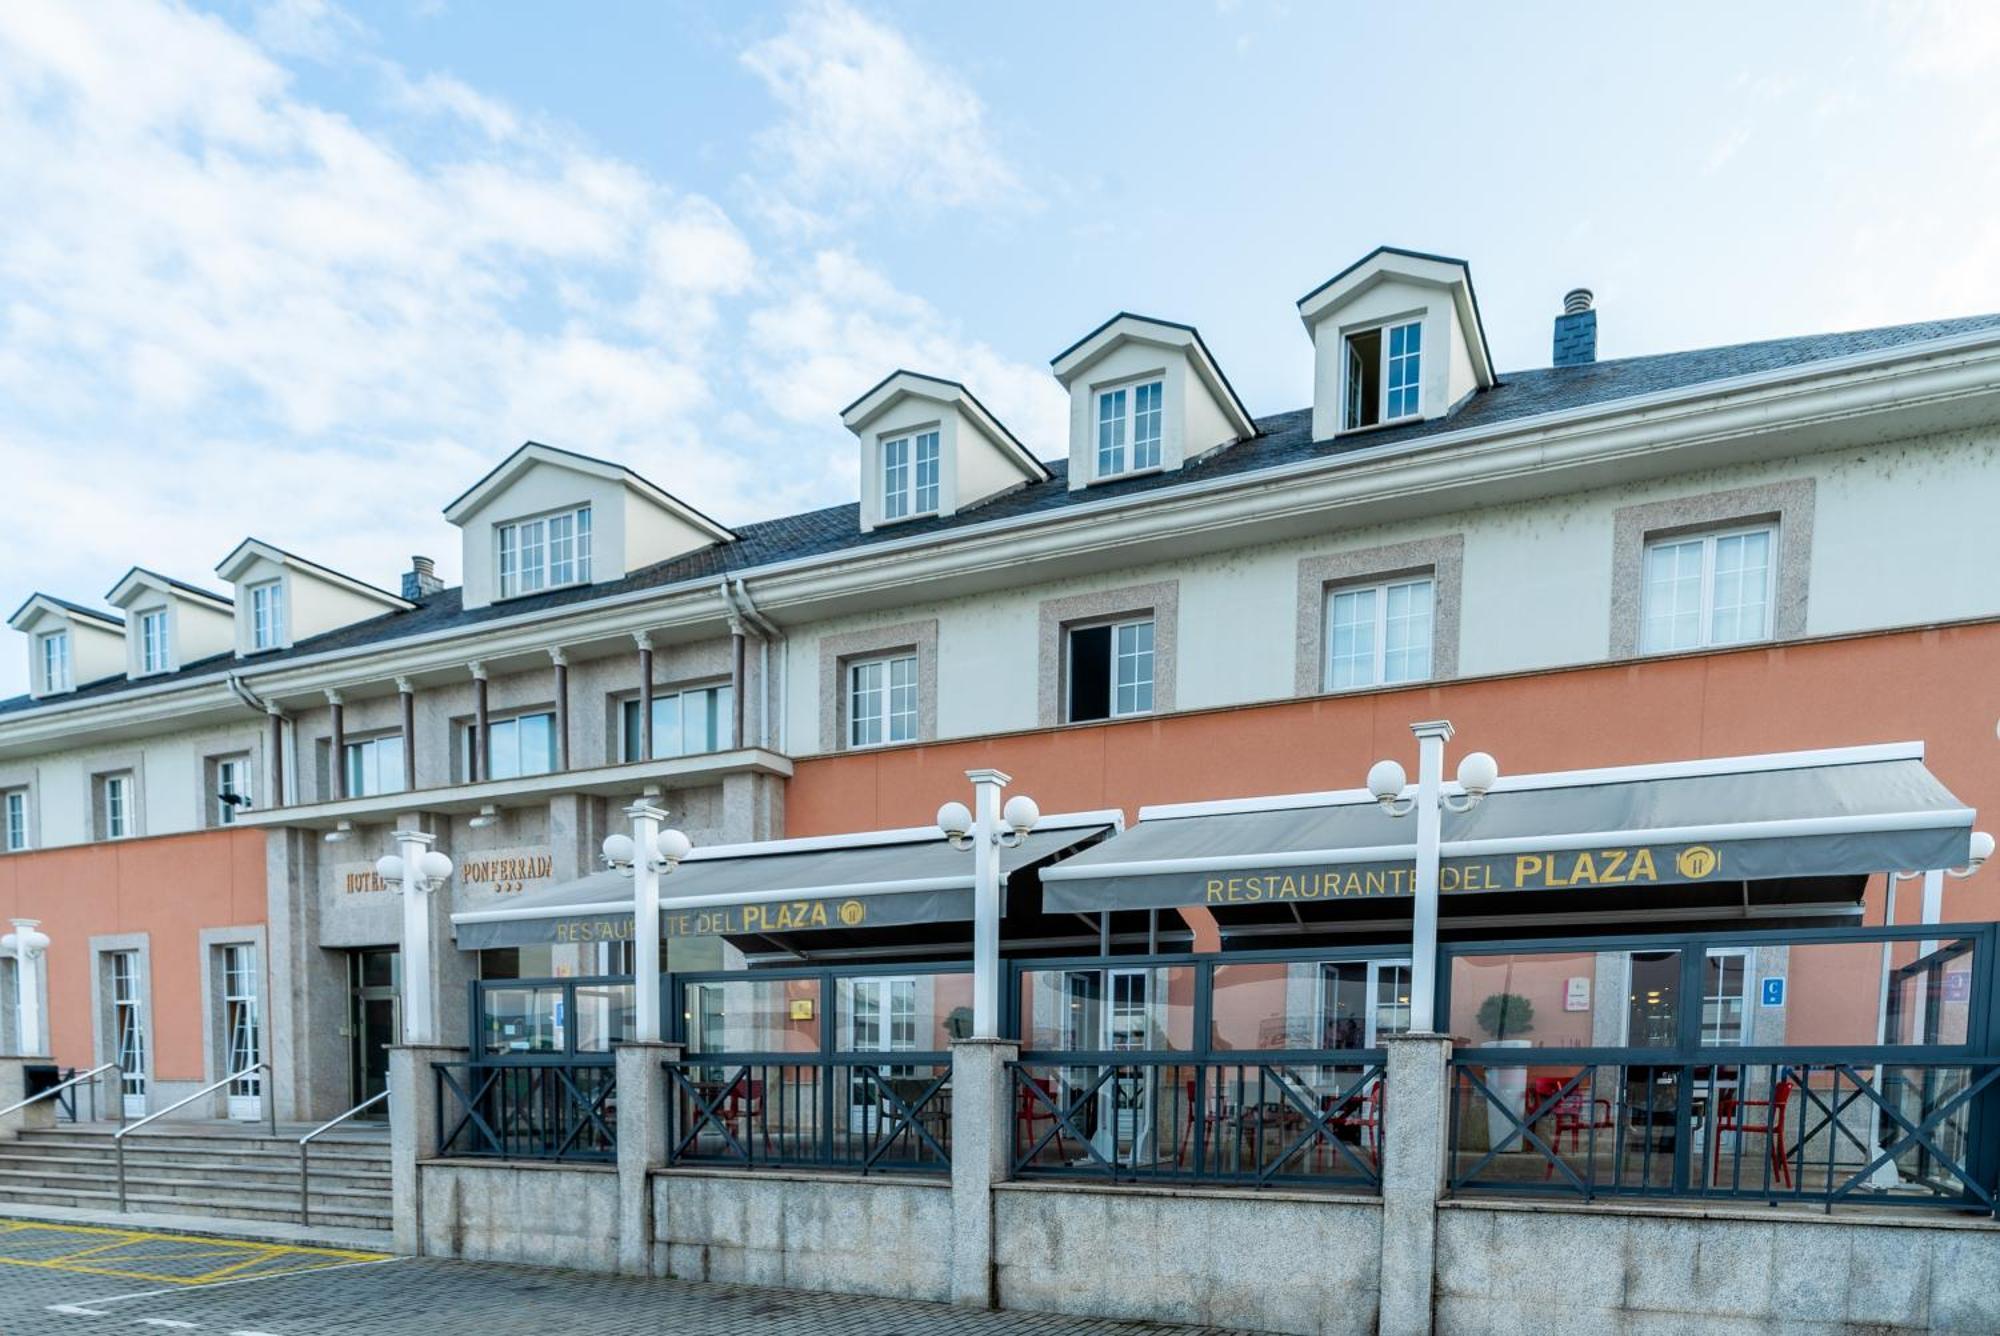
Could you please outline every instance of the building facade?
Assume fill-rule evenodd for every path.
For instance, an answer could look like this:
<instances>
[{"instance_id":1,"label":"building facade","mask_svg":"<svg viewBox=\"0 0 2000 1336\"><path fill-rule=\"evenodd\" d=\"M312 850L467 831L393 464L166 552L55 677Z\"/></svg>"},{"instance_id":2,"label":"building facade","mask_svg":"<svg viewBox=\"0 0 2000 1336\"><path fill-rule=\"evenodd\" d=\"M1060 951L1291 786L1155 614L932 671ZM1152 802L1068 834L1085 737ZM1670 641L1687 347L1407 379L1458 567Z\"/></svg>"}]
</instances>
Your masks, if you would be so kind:
<instances>
[{"instance_id":1,"label":"building facade","mask_svg":"<svg viewBox=\"0 0 2000 1336\"><path fill-rule=\"evenodd\" d=\"M1191 326L1120 313L1052 359L1071 406L1068 441L1019 441L964 384L898 370L845 409L863 480L853 503L731 529L621 465L530 442L445 508L463 536L461 587L444 588L421 557L393 594L249 538L215 568L226 594L136 568L95 607L39 593L11 618L31 659L31 693L0 705L0 917L38 921L49 936L45 1041L69 1067L123 1059L129 1108L153 1108L255 1060L269 1062L281 1117L330 1117L379 1089L395 1027L401 903L374 871L400 828L431 831L458 871L432 906L440 1032L463 1033L470 979L603 973L625 964L613 943L456 951L449 916L583 876L633 800L650 795L699 846L923 825L977 767L1002 769L1055 812L1351 787L1377 757L1407 751L1410 721L1443 717L1515 774L1919 739L1929 768L1972 808L2000 808L2000 581L1990 513L2000 484L2000 315L1599 363L1589 294L1570 294L1545 368L1497 371L1465 263L1382 248L1297 303L1314 354L1313 404L1254 416ZM1994 872L1953 884L1942 917L1986 921L2000 913ZM1162 940L1215 950L1215 916L1189 905L1155 927ZM699 938L671 942L670 969L714 969L739 948ZM0 990L7 1044L28 1046L10 978Z\"/></svg>"}]
</instances>

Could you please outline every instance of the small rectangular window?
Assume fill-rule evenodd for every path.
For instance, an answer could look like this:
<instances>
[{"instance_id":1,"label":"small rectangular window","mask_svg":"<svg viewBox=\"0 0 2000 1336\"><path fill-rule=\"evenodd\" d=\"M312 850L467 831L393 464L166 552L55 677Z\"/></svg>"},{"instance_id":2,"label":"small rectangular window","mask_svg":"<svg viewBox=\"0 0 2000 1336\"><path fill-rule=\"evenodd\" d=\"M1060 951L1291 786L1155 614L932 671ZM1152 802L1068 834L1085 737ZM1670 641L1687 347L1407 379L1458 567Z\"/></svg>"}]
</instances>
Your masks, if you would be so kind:
<instances>
[{"instance_id":1,"label":"small rectangular window","mask_svg":"<svg viewBox=\"0 0 2000 1336\"><path fill-rule=\"evenodd\" d=\"M218 760L215 765L215 790L214 799L215 825L234 825L240 811L248 810L251 805L250 773L248 759L238 757Z\"/></svg>"},{"instance_id":2,"label":"small rectangular window","mask_svg":"<svg viewBox=\"0 0 2000 1336\"><path fill-rule=\"evenodd\" d=\"M1097 395L1097 438L1096 477L1103 478L1160 467L1163 414L1163 381L1153 381L1102 391Z\"/></svg>"},{"instance_id":3,"label":"small rectangular window","mask_svg":"<svg viewBox=\"0 0 2000 1336\"><path fill-rule=\"evenodd\" d=\"M1081 722L1149 713L1154 703L1154 623L1150 617L1116 624L1075 628L1068 633L1068 721Z\"/></svg>"},{"instance_id":4,"label":"small rectangular window","mask_svg":"<svg viewBox=\"0 0 2000 1336\"><path fill-rule=\"evenodd\" d=\"M917 658L913 655L902 655L851 663L848 668L849 708L848 746L862 747L916 740L918 715Z\"/></svg>"},{"instance_id":5,"label":"small rectangular window","mask_svg":"<svg viewBox=\"0 0 2000 1336\"><path fill-rule=\"evenodd\" d=\"M726 684L654 695L652 706L653 724L652 759L668 759L680 756L710 754L729 747L733 729L733 689ZM642 759L642 742L640 726L640 701L635 698L621 702L621 761L628 763Z\"/></svg>"},{"instance_id":6,"label":"small rectangular window","mask_svg":"<svg viewBox=\"0 0 2000 1336\"><path fill-rule=\"evenodd\" d=\"M70 690L73 684L71 680L68 633L59 631L44 634L39 640L41 673L44 693L52 693Z\"/></svg>"},{"instance_id":7,"label":"small rectangular window","mask_svg":"<svg viewBox=\"0 0 2000 1336\"><path fill-rule=\"evenodd\" d=\"M28 848L27 794L26 790L11 790L4 795L4 846L7 852L23 851Z\"/></svg>"},{"instance_id":8,"label":"small rectangular window","mask_svg":"<svg viewBox=\"0 0 2000 1336\"><path fill-rule=\"evenodd\" d=\"M500 597L507 598L590 581L590 507L585 507L495 526Z\"/></svg>"},{"instance_id":9,"label":"small rectangular window","mask_svg":"<svg viewBox=\"0 0 2000 1336\"><path fill-rule=\"evenodd\" d=\"M130 776L124 775L109 775L102 780L102 792L104 839L122 839L132 834L132 825Z\"/></svg>"},{"instance_id":10,"label":"small rectangular window","mask_svg":"<svg viewBox=\"0 0 2000 1336\"><path fill-rule=\"evenodd\" d=\"M1341 586L1329 591L1325 618L1327 658L1324 685L1330 690L1423 680L1432 674L1434 580L1425 577L1365 586Z\"/></svg>"},{"instance_id":11,"label":"small rectangular window","mask_svg":"<svg viewBox=\"0 0 2000 1336\"><path fill-rule=\"evenodd\" d=\"M254 586L250 588L252 619L252 649L265 650L281 646L284 630L283 584L280 580Z\"/></svg>"},{"instance_id":12,"label":"small rectangular window","mask_svg":"<svg viewBox=\"0 0 2000 1336\"><path fill-rule=\"evenodd\" d=\"M1422 321L1412 321L1391 326L1360 331L1346 337L1345 346L1342 424L1345 431L1420 416L1422 412L1421 358Z\"/></svg>"},{"instance_id":13,"label":"small rectangular window","mask_svg":"<svg viewBox=\"0 0 2000 1336\"><path fill-rule=\"evenodd\" d=\"M882 514L885 521L936 513L940 506L940 434L932 430L882 441Z\"/></svg>"},{"instance_id":14,"label":"small rectangular window","mask_svg":"<svg viewBox=\"0 0 2000 1336\"><path fill-rule=\"evenodd\" d=\"M156 673L167 670L168 613L164 610L142 612L139 616L141 672Z\"/></svg>"},{"instance_id":15,"label":"small rectangular window","mask_svg":"<svg viewBox=\"0 0 2000 1336\"><path fill-rule=\"evenodd\" d=\"M1772 525L1659 540L1647 544L1644 555L1640 647L1642 653L1659 653L1755 642L1769 638L1774 599L1776 531Z\"/></svg>"},{"instance_id":16,"label":"small rectangular window","mask_svg":"<svg viewBox=\"0 0 2000 1336\"><path fill-rule=\"evenodd\" d=\"M537 712L489 722L487 734L488 753L480 776L482 780L510 779L554 772L556 751L553 712ZM475 725L465 729L466 754L464 758L467 774L471 769L471 749Z\"/></svg>"},{"instance_id":17,"label":"small rectangular window","mask_svg":"<svg viewBox=\"0 0 2000 1336\"><path fill-rule=\"evenodd\" d=\"M404 744L401 733L345 743L346 791L350 798L403 792L406 786Z\"/></svg>"}]
</instances>

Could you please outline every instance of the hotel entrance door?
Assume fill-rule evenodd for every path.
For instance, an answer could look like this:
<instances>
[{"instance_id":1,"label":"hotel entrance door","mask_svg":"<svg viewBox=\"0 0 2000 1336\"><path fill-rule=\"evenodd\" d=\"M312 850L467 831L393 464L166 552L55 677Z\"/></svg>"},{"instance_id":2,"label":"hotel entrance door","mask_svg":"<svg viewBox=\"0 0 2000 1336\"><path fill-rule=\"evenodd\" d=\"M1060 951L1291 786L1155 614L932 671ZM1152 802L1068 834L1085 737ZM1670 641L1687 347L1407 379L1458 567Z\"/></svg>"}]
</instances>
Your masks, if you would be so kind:
<instances>
[{"instance_id":1,"label":"hotel entrance door","mask_svg":"<svg viewBox=\"0 0 2000 1336\"><path fill-rule=\"evenodd\" d=\"M361 949L349 953L351 1054L350 1061L352 1104L360 1104L387 1089L389 1047L400 1040L400 1021L398 1003L400 975L397 949L391 947ZM379 1105L362 1117L386 1117L386 1109Z\"/></svg>"}]
</instances>

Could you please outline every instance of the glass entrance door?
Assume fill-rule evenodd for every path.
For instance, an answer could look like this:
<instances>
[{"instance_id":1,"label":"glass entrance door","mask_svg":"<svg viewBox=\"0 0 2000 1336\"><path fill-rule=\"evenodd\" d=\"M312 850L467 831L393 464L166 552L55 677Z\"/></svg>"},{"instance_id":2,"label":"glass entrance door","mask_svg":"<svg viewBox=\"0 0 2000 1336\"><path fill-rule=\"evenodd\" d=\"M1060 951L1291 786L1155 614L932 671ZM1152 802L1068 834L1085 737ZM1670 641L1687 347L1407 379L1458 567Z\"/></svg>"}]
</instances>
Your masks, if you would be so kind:
<instances>
[{"instance_id":1,"label":"glass entrance door","mask_svg":"<svg viewBox=\"0 0 2000 1336\"><path fill-rule=\"evenodd\" d=\"M123 1109L127 1118L143 1117L146 1112L148 1037L139 980L138 951L122 950L110 953L109 961L115 1046L121 1076Z\"/></svg>"},{"instance_id":2,"label":"glass entrance door","mask_svg":"<svg viewBox=\"0 0 2000 1336\"><path fill-rule=\"evenodd\" d=\"M248 1073L228 1085L228 1117L234 1120L255 1121L262 1115L263 1071L250 1071L261 1059L258 960L255 945L243 944L223 947L224 1007L227 1073Z\"/></svg>"},{"instance_id":3,"label":"glass entrance door","mask_svg":"<svg viewBox=\"0 0 2000 1336\"><path fill-rule=\"evenodd\" d=\"M350 1015L351 1054L350 1059L352 1103L359 1104L387 1089L389 1047L400 1041L399 991L400 975L398 952L392 947L362 949L350 953L351 1008ZM363 1117L386 1117L386 1111L380 1104Z\"/></svg>"}]
</instances>

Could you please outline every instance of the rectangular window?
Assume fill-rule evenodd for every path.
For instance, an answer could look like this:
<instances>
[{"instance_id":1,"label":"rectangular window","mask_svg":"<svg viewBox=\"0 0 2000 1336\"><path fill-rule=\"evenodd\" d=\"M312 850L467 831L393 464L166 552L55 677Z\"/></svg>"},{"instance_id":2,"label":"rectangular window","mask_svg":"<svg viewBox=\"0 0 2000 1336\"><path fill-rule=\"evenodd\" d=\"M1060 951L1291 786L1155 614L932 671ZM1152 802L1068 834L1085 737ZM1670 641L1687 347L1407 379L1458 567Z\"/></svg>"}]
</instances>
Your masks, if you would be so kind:
<instances>
[{"instance_id":1,"label":"rectangular window","mask_svg":"<svg viewBox=\"0 0 2000 1336\"><path fill-rule=\"evenodd\" d=\"M278 647L282 642L284 621L283 586L281 581L273 581L251 587L252 639L252 650L264 650Z\"/></svg>"},{"instance_id":2,"label":"rectangular window","mask_svg":"<svg viewBox=\"0 0 2000 1336\"><path fill-rule=\"evenodd\" d=\"M1325 616L1327 659L1324 681L1327 690L1424 680L1430 676L1432 662L1434 581L1429 576L1368 586L1330 589Z\"/></svg>"},{"instance_id":3,"label":"rectangular window","mask_svg":"<svg viewBox=\"0 0 2000 1336\"><path fill-rule=\"evenodd\" d=\"M71 679L68 632L51 632L40 637L40 662L44 694L70 690L73 684Z\"/></svg>"},{"instance_id":4,"label":"rectangular window","mask_svg":"<svg viewBox=\"0 0 2000 1336\"><path fill-rule=\"evenodd\" d=\"M505 779L551 773L555 768L555 715L551 712L541 712L488 722L488 754L480 776L482 780ZM471 747L476 726L468 726L465 731L465 772L471 774Z\"/></svg>"},{"instance_id":5,"label":"rectangular window","mask_svg":"<svg viewBox=\"0 0 2000 1336\"><path fill-rule=\"evenodd\" d=\"M1704 962L1702 1012L1702 1046L1741 1046L1747 1042L1747 996L1750 956L1748 949L1710 948Z\"/></svg>"},{"instance_id":6,"label":"rectangular window","mask_svg":"<svg viewBox=\"0 0 2000 1336\"><path fill-rule=\"evenodd\" d=\"M1753 642L1769 638L1774 597L1776 530L1772 525L1659 540L1647 545L1644 558L1640 650L1647 654Z\"/></svg>"},{"instance_id":7,"label":"rectangular window","mask_svg":"<svg viewBox=\"0 0 2000 1336\"><path fill-rule=\"evenodd\" d=\"M848 669L849 747L861 747L916 740L918 715L917 658L912 654L851 663Z\"/></svg>"},{"instance_id":8,"label":"rectangular window","mask_svg":"<svg viewBox=\"0 0 2000 1336\"><path fill-rule=\"evenodd\" d=\"M1136 385L1103 391L1097 396L1097 476L1101 478L1160 467L1163 412L1163 382L1151 381ZM1130 446L1129 467L1127 451Z\"/></svg>"},{"instance_id":9,"label":"rectangular window","mask_svg":"<svg viewBox=\"0 0 2000 1336\"><path fill-rule=\"evenodd\" d=\"M1412 321L1397 325L1361 331L1347 336L1343 398L1343 429L1351 430L1418 416L1421 412L1421 321Z\"/></svg>"},{"instance_id":10,"label":"rectangular window","mask_svg":"<svg viewBox=\"0 0 2000 1336\"><path fill-rule=\"evenodd\" d=\"M133 825L131 806L131 778L128 774L104 776L102 784L103 822L103 837L107 839L119 839L132 835Z\"/></svg>"},{"instance_id":11,"label":"rectangular window","mask_svg":"<svg viewBox=\"0 0 2000 1336\"><path fill-rule=\"evenodd\" d=\"M653 725L652 760L713 753L727 748L731 740L733 716L733 689L726 684L655 695L652 704ZM621 762L643 760L640 724L640 701L635 698L621 702Z\"/></svg>"},{"instance_id":12,"label":"rectangular window","mask_svg":"<svg viewBox=\"0 0 2000 1336\"><path fill-rule=\"evenodd\" d=\"M405 763L403 738L399 733L347 743L345 745L346 791L350 798L402 792L405 787Z\"/></svg>"},{"instance_id":13,"label":"rectangular window","mask_svg":"<svg viewBox=\"0 0 2000 1336\"><path fill-rule=\"evenodd\" d=\"M233 825L240 811L246 810L251 806L250 767L247 759L238 757L218 760L215 766L215 825Z\"/></svg>"},{"instance_id":14,"label":"rectangular window","mask_svg":"<svg viewBox=\"0 0 2000 1336\"><path fill-rule=\"evenodd\" d=\"M133 950L108 952L114 1043L122 1079L122 1096L126 1117L144 1116L145 1110L147 1058L147 1035L140 984L139 953Z\"/></svg>"},{"instance_id":15,"label":"rectangular window","mask_svg":"<svg viewBox=\"0 0 2000 1336\"><path fill-rule=\"evenodd\" d=\"M883 518L889 520L936 513L940 504L940 436L936 430L884 441L882 445L883 475Z\"/></svg>"},{"instance_id":16,"label":"rectangular window","mask_svg":"<svg viewBox=\"0 0 2000 1336\"><path fill-rule=\"evenodd\" d=\"M1154 706L1154 621L1147 618L1110 625L1078 628L1068 632L1068 721L1079 722L1148 713Z\"/></svg>"},{"instance_id":17,"label":"rectangular window","mask_svg":"<svg viewBox=\"0 0 2000 1336\"><path fill-rule=\"evenodd\" d=\"M252 1120L261 1114L262 1072L249 1070L261 1061L261 1030L258 1001L259 983L256 946L249 944L224 946L222 954L224 1026L227 1050L227 1074L248 1073L228 1085L228 1112L231 1119Z\"/></svg>"},{"instance_id":18,"label":"rectangular window","mask_svg":"<svg viewBox=\"0 0 2000 1336\"><path fill-rule=\"evenodd\" d=\"M142 612L139 616L141 673L157 673L167 670L168 613L164 610Z\"/></svg>"},{"instance_id":19,"label":"rectangular window","mask_svg":"<svg viewBox=\"0 0 2000 1336\"><path fill-rule=\"evenodd\" d=\"M590 507L586 507L496 526L500 598L507 598L590 581L591 529Z\"/></svg>"},{"instance_id":20,"label":"rectangular window","mask_svg":"<svg viewBox=\"0 0 2000 1336\"><path fill-rule=\"evenodd\" d=\"M26 790L13 790L4 794L4 849L10 853L28 849L27 794Z\"/></svg>"}]
</instances>

